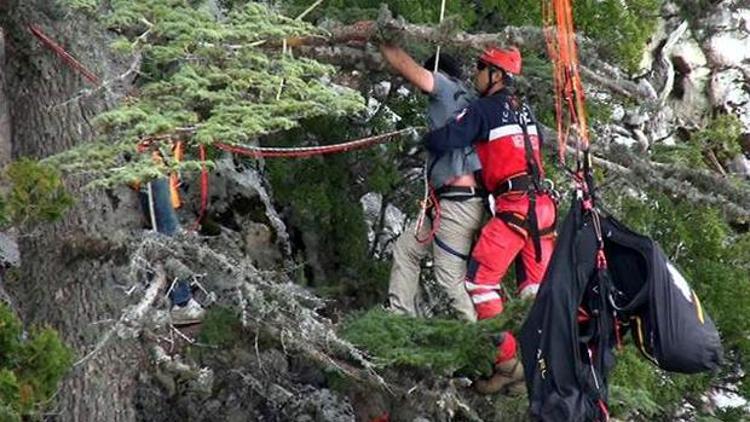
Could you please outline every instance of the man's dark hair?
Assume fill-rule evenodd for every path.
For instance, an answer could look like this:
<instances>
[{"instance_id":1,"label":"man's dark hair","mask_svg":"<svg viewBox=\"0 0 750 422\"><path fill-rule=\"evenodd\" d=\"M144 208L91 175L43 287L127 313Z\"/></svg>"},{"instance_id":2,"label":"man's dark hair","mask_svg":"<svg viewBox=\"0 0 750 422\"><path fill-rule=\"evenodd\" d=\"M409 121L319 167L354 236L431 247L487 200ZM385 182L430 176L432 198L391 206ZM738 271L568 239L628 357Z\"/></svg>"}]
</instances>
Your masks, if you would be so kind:
<instances>
[{"instance_id":1,"label":"man's dark hair","mask_svg":"<svg viewBox=\"0 0 750 422\"><path fill-rule=\"evenodd\" d=\"M449 54L441 53L438 64L438 70L453 78L461 79L462 77L461 63L455 58ZM434 70L435 66L436 55L433 55L424 62L423 67L432 72Z\"/></svg>"}]
</instances>

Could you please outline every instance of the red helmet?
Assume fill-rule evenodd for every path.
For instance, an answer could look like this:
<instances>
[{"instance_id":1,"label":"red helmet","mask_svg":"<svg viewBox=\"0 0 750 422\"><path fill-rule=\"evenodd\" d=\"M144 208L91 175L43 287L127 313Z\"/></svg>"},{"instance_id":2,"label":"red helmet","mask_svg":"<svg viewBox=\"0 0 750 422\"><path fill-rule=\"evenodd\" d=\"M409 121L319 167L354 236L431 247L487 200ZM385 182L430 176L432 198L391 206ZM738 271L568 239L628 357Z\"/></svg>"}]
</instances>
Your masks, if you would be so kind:
<instances>
[{"instance_id":1,"label":"red helmet","mask_svg":"<svg viewBox=\"0 0 750 422\"><path fill-rule=\"evenodd\" d=\"M522 60L520 52L515 46L508 49L502 49L495 47L487 47L479 58L481 62L494 66L514 75L520 74L521 70L521 62Z\"/></svg>"}]
</instances>

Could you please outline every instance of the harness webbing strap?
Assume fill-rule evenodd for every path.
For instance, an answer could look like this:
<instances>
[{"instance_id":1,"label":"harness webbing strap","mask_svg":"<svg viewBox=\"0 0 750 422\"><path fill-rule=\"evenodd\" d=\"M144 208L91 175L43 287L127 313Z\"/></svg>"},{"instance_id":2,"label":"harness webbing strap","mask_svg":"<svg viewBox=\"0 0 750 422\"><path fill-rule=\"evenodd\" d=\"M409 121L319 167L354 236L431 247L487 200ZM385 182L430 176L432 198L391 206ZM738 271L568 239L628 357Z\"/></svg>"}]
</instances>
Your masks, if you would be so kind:
<instances>
[{"instance_id":1,"label":"harness webbing strap","mask_svg":"<svg viewBox=\"0 0 750 422\"><path fill-rule=\"evenodd\" d=\"M531 184L528 189L529 201L529 207L527 217L529 232L534 246L536 262L541 262L542 258L541 247L541 237L536 209L537 192L541 191L540 172L539 167L533 153L533 146L530 138L528 134L526 119L522 109L516 111L517 119L522 129L524 140L525 155L528 174L531 180Z\"/></svg>"},{"instance_id":2,"label":"harness webbing strap","mask_svg":"<svg viewBox=\"0 0 750 422\"><path fill-rule=\"evenodd\" d=\"M436 245L450 254L459 258L465 261L468 261L470 255L463 254L457 251L450 246L439 238L438 236L434 236L434 241Z\"/></svg>"},{"instance_id":3,"label":"harness webbing strap","mask_svg":"<svg viewBox=\"0 0 750 422\"><path fill-rule=\"evenodd\" d=\"M495 217L500 219L510 225L527 231L531 237L530 223L529 219L521 217L517 214L512 212L501 212L495 215ZM556 232L556 222L548 227L542 229L538 229L538 238L540 239L545 236L552 234Z\"/></svg>"}]
</instances>

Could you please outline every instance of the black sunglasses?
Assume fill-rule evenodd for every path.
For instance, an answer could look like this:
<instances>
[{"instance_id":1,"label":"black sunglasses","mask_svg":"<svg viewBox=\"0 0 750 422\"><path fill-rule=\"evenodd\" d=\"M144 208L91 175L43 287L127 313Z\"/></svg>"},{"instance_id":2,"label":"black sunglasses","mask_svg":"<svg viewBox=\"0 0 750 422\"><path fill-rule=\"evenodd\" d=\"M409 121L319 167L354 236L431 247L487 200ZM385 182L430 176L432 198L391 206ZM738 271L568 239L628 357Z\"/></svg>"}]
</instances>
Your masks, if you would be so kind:
<instances>
[{"instance_id":1,"label":"black sunglasses","mask_svg":"<svg viewBox=\"0 0 750 422\"><path fill-rule=\"evenodd\" d=\"M478 60L476 64L476 69L479 71L481 71L488 67L488 64L485 62L481 60Z\"/></svg>"}]
</instances>

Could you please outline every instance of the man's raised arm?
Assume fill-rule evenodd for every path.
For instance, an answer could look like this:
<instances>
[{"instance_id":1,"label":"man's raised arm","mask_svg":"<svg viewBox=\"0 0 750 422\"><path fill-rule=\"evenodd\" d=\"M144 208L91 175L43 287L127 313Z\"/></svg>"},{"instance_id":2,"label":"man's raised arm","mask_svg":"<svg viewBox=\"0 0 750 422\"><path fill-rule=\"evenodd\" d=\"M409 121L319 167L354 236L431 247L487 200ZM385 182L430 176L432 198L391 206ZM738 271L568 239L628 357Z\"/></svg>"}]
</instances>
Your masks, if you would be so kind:
<instances>
[{"instance_id":1,"label":"man's raised arm","mask_svg":"<svg viewBox=\"0 0 750 422\"><path fill-rule=\"evenodd\" d=\"M431 93L434 88L434 78L432 73L414 61L414 59L400 47L392 44L381 44L379 47L383 57L395 71L420 90L427 93Z\"/></svg>"}]
</instances>

